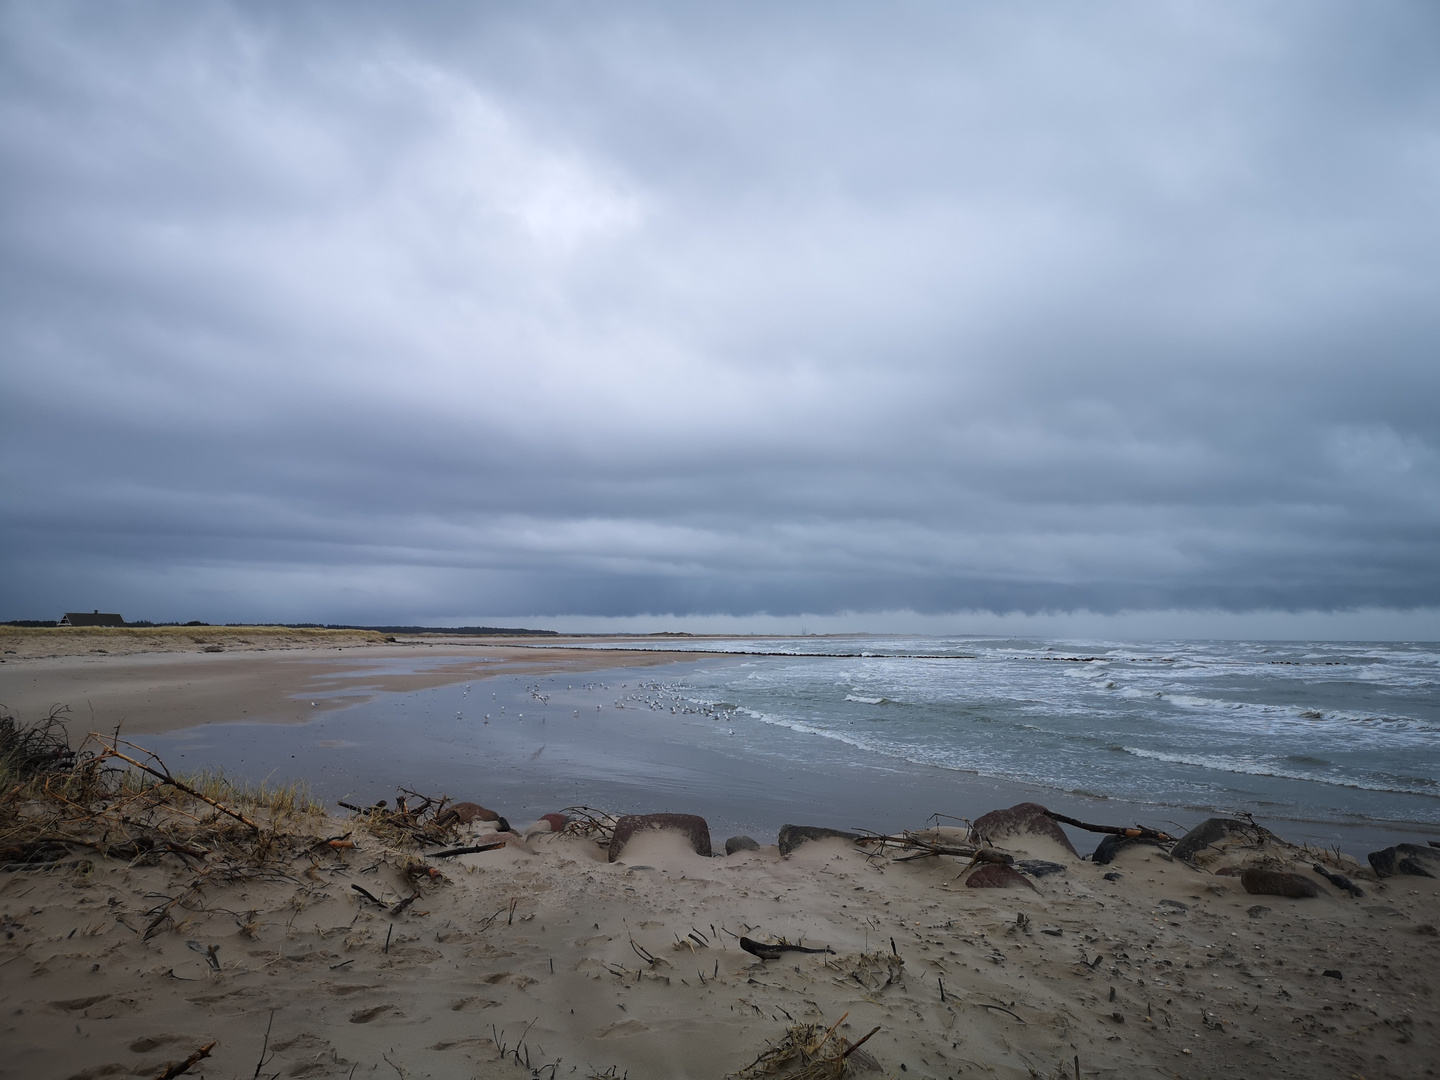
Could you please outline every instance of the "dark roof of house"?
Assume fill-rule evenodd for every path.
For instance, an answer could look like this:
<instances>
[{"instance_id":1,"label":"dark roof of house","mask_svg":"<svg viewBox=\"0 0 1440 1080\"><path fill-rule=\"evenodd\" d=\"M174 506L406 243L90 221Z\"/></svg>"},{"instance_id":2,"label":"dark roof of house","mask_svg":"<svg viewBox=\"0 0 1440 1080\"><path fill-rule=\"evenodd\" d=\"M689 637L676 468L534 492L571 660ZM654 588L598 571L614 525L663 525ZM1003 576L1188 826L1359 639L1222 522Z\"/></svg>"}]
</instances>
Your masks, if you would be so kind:
<instances>
[{"instance_id":1,"label":"dark roof of house","mask_svg":"<svg viewBox=\"0 0 1440 1080\"><path fill-rule=\"evenodd\" d=\"M66 613L57 625L66 625L74 627L121 627L126 624L121 614L109 613L101 613L96 611L89 613Z\"/></svg>"}]
</instances>

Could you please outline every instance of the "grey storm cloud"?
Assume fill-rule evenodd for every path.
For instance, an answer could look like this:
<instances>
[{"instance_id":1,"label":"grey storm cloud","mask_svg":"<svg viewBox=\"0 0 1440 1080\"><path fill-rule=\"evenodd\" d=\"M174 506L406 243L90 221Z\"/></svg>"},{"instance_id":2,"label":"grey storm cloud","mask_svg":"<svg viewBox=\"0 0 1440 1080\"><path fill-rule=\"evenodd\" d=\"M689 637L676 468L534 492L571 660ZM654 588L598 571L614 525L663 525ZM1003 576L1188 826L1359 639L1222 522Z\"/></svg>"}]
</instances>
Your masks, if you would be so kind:
<instances>
[{"instance_id":1,"label":"grey storm cloud","mask_svg":"<svg viewBox=\"0 0 1440 1080\"><path fill-rule=\"evenodd\" d=\"M0 5L0 486L3 614L35 617L96 604L139 616L380 621L478 616L1216 609L1228 611L1436 607L1440 594L1440 15L1433 5L1256 4L558 5L34 5Z\"/></svg>"}]
</instances>

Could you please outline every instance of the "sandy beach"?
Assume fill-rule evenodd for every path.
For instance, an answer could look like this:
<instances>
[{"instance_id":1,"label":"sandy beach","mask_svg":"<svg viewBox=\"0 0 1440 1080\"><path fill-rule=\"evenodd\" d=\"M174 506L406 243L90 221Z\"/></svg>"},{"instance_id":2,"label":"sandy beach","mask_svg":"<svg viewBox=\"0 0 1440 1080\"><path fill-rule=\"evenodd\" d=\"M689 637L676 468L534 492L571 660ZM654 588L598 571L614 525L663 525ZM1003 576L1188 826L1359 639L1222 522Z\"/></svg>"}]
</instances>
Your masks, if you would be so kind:
<instances>
[{"instance_id":1,"label":"sandy beach","mask_svg":"<svg viewBox=\"0 0 1440 1080\"><path fill-rule=\"evenodd\" d=\"M109 730L120 724L127 733L137 735L247 719L294 724L314 718L316 710L340 709L386 693L398 693L499 675L593 671L616 667L615 654L589 649L567 649L554 638L535 639L546 646L543 651L505 639L463 639L416 636L394 640L373 632L220 627L166 628L174 634L140 630L75 629L35 630L0 627L0 702L18 716L35 719L58 705L68 707L76 729ZM626 666L656 666L692 657L650 651L624 654ZM402 670L386 671L388 659L403 660ZM425 668L413 671L415 655L423 652Z\"/></svg>"},{"instance_id":2,"label":"sandy beach","mask_svg":"<svg viewBox=\"0 0 1440 1080\"><path fill-rule=\"evenodd\" d=\"M419 843L347 810L270 820L250 809L255 835L205 805L178 798L124 811L45 804L79 843L10 850L0 880L0 1075L19 1077L161 1076L209 1046L186 1075L220 1077L706 1077L801 1074L802 1059L753 1063L795 1028L830 1037L825 1045L844 1056L845 1075L897 1077L1414 1077L1434 1074L1440 904L1437 878L1402 874L1381 879L1365 864L1245 831L1178 859L1163 845L1135 843L1098 865L1034 829L969 836L964 825L928 835L930 844L980 846L1020 870L997 887L973 887L994 866L957 855L823 838L782 853L775 845L706 858L678 831L642 832L611 860L596 836L518 827L499 848L444 857L439 850L494 843L493 824L450 825ZM367 677L355 687L349 646L271 654L215 653L6 658L0 700L25 719L86 689L100 730L121 719L128 734L263 711L270 719L310 719L309 693L338 692L336 700L565 665L598 670L615 662L603 652L363 643ZM117 853L115 835L143 835L168 821L193 831L184 849ZM1317 896L1252 894L1244 869L1281 870L1314 884ZM433 669L386 676L371 661L421 647L437 655ZM39 829L39 808L6 802L5 835ZM740 948L740 938L821 949L763 958ZM498 807L481 784L444 794ZM856 820L800 819L794 824L853 829ZM1316 866L1354 882L1358 897L1322 877ZM624 661L669 663L662 653Z\"/></svg>"}]
</instances>

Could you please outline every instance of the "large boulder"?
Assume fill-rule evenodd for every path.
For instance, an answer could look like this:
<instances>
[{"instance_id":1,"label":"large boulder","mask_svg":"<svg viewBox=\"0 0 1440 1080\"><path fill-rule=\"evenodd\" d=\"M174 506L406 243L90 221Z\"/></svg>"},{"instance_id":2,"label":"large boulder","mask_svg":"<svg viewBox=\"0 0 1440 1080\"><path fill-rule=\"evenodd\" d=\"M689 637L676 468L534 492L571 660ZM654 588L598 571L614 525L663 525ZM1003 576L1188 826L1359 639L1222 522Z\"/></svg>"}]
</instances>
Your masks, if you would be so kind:
<instances>
[{"instance_id":1,"label":"large boulder","mask_svg":"<svg viewBox=\"0 0 1440 1080\"><path fill-rule=\"evenodd\" d=\"M1027 887L1032 889L1036 888L1023 874L1009 866L997 864L987 864L975 869L966 880L966 886L972 888L1006 888Z\"/></svg>"},{"instance_id":2,"label":"large boulder","mask_svg":"<svg viewBox=\"0 0 1440 1080\"><path fill-rule=\"evenodd\" d=\"M627 843L639 833L655 831L672 831L683 835L697 854L707 857L712 855L709 827L704 818L697 815L666 813L626 815L619 818L613 832L608 855L609 862L615 861Z\"/></svg>"},{"instance_id":3,"label":"large boulder","mask_svg":"<svg viewBox=\"0 0 1440 1080\"><path fill-rule=\"evenodd\" d=\"M1244 870L1240 876L1242 885L1247 893L1258 895L1271 895L1292 898L1309 898L1321 895L1324 890L1311 879L1298 874L1282 871L1253 867Z\"/></svg>"},{"instance_id":4,"label":"large boulder","mask_svg":"<svg viewBox=\"0 0 1440 1080\"><path fill-rule=\"evenodd\" d=\"M1427 877L1440 877L1440 849L1414 844L1404 843L1370 853L1367 857L1376 874L1382 878L1398 875L1407 875Z\"/></svg>"},{"instance_id":5,"label":"large boulder","mask_svg":"<svg viewBox=\"0 0 1440 1080\"><path fill-rule=\"evenodd\" d=\"M810 841L839 838L854 842L860 840L861 836L856 833L820 827L785 824L781 828L778 835L779 852L782 856L787 855L797 848Z\"/></svg>"},{"instance_id":6,"label":"large boulder","mask_svg":"<svg viewBox=\"0 0 1440 1080\"><path fill-rule=\"evenodd\" d=\"M1235 818L1213 817L1206 820L1185 834L1170 851L1172 857L1192 862L1201 852L1213 847L1223 848L1235 843L1250 844L1274 838L1273 834L1263 828Z\"/></svg>"},{"instance_id":7,"label":"large boulder","mask_svg":"<svg viewBox=\"0 0 1440 1080\"><path fill-rule=\"evenodd\" d=\"M1024 802L1006 809L991 811L974 820L974 831L991 842L998 844L1001 839L1014 836L1039 836L1053 841L1078 858L1078 853L1059 824L1047 815L1045 807L1033 802Z\"/></svg>"}]
</instances>

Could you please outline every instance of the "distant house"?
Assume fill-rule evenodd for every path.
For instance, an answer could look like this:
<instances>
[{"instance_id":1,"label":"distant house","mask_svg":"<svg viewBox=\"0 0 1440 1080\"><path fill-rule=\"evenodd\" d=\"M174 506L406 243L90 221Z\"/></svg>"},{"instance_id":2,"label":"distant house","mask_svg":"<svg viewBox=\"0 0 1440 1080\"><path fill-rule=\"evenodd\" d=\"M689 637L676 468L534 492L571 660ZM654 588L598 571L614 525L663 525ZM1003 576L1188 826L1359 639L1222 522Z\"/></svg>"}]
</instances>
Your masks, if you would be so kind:
<instances>
[{"instance_id":1,"label":"distant house","mask_svg":"<svg viewBox=\"0 0 1440 1080\"><path fill-rule=\"evenodd\" d=\"M58 626L81 627L122 627L126 625L124 620L120 614L108 613L101 613L97 610L91 613L65 613L61 620L57 623Z\"/></svg>"}]
</instances>

